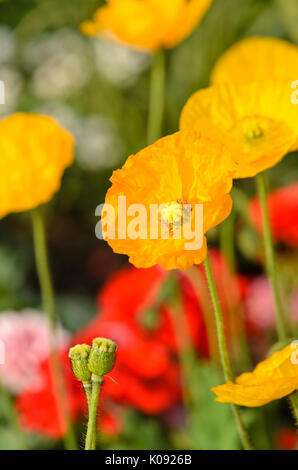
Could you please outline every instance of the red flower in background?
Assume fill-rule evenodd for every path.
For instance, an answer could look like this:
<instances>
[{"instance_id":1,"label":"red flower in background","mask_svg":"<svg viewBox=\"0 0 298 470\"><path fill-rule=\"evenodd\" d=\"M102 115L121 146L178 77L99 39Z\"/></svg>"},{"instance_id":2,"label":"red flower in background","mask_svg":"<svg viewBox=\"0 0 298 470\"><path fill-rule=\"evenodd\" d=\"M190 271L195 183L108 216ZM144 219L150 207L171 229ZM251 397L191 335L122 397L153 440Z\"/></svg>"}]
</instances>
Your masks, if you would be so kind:
<instances>
[{"instance_id":1,"label":"red flower in background","mask_svg":"<svg viewBox=\"0 0 298 470\"><path fill-rule=\"evenodd\" d=\"M22 427L28 431L42 434L51 438L60 439L65 435L67 428L66 421L58 405L59 399L57 388L54 381L49 359L47 359L40 364L41 370L41 375L36 379L37 391L33 382L30 388L19 396L16 402L16 407ZM87 404L85 394L82 389L81 383L73 376L67 350L59 356L66 387L70 417L74 422L82 415L87 416ZM117 435L121 431L122 425L121 414L114 404L105 399L103 404L101 398L101 408L99 411L99 425L101 432L109 436Z\"/></svg>"},{"instance_id":2,"label":"red flower in background","mask_svg":"<svg viewBox=\"0 0 298 470\"><path fill-rule=\"evenodd\" d=\"M91 343L92 339L97 336L109 337L118 344L116 365L111 375L116 382L109 380L105 381L104 392L109 398L131 405L148 414L157 414L166 410L181 398L180 370L178 360L176 336L170 311L172 307L168 305L166 300L158 300L158 295L162 286L167 279L169 273L156 266L148 269L125 268L114 274L100 293L98 297L98 303L102 310L92 323L76 334L75 343ZM204 322L201 310L196 296L187 279L180 277L179 282L182 297L183 311L191 337L197 349L201 354L206 355L208 349Z\"/></svg>"},{"instance_id":3,"label":"red flower in background","mask_svg":"<svg viewBox=\"0 0 298 470\"><path fill-rule=\"evenodd\" d=\"M298 247L298 182L285 187L277 189L271 192L267 199L270 222L273 236L275 241L283 243L290 247ZM262 213L259 201L256 197L249 202L249 212L254 223L258 231L261 232L263 224L262 221Z\"/></svg>"},{"instance_id":4,"label":"red flower in background","mask_svg":"<svg viewBox=\"0 0 298 470\"><path fill-rule=\"evenodd\" d=\"M66 421L58 405L59 399L49 359L47 359L41 363L41 372L37 379L36 388L34 383L25 391L19 396L16 402L16 408L19 415L21 425L27 430L32 432L41 433L53 438L60 438L65 434L67 427ZM79 416L85 403L84 393L81 388L81 384L74 378L71 368L67 351L59 355L67 392L70 417L74 420Z\"/></svg>"},{"instance_id":5,"label":"red flower in background","mask_svg":"<svg viewBox=\"0 0 298 470\"><path fill-rule=\"evenodd\" d=\"M275 440L278 448L282 450L295 450L298 444L298 437L297 433L294 429L288 428L283 428L278 431L275 436Z\"/></svg>"},{"instance_id":6,"label":"red flower in background","mask_svg":"<svg viewBox=\"0 0 298 470\"><path fill-rule=\"evenodd\" d=\"M116 364L110 375L105 377L103 392L100 397L100 414L99 425L102 432L112 436L119 433L122 427L121 405L130 405L147 414L158 414L164 412L182 399L181 383L177 336L181 339L184 333L187 340L192 342L199 356L208 357L208 343L204 318L201 306L207 297L212 310L205 274L201 267L196 268L199 275L200 288L197 293L184 273L175 273L175 284L169 284L169 273L157 266L148 269L125 268L114 274L99 293L98 302L101 310L91 323L78 332L73 339L72 344L83 343L91 344L94 337L102 336L110 338L118 344ZM66 425L59 412L57 397L48 360L42 363L42 381L36 391L33 386L25 391L17 400L17 407L21 422L26 429L59 438L65 433ZM233 294L235 278L230 274L224 259L219 252L211 251L210 257L217 285L221 286L220 295L223 308L227 309L239 298ZM67 388L71 416L73 420L86 411L86 400L80 384L73 376L67 351L61 357ZM172 288L180 290L182 308L180 312L170 301L176 296ZM183 322L173 325L173 318L177 318ZM166 296L166 291L170 286L170 290Z\"/></svg>"}]
</instances>

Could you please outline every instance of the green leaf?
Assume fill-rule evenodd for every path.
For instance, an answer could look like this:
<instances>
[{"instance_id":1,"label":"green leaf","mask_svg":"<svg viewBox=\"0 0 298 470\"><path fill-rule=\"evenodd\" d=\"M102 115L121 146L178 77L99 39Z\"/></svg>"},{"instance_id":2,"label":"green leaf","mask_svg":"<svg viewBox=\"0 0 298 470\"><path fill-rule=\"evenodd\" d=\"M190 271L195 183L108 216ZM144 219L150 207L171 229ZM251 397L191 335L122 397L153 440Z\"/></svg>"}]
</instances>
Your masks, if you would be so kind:
<instances>
[{"instance_id":1,"label":"green leaf","mask_svg":"<svg viewBox=\"0 0 298 470\"><path fill-rule=\"evenodd\" d=\"M211 449L216 450L236 450L241 448L237 432L230 405L216 402L214 393L209 389L224 382L222 375L216 367L208 363L198 362L193 364L192 385L195 391L195 401L188 418L187 432L189 436L189 442L192 448L200 450L207 450Z\"/></svg>"}]
</instances>

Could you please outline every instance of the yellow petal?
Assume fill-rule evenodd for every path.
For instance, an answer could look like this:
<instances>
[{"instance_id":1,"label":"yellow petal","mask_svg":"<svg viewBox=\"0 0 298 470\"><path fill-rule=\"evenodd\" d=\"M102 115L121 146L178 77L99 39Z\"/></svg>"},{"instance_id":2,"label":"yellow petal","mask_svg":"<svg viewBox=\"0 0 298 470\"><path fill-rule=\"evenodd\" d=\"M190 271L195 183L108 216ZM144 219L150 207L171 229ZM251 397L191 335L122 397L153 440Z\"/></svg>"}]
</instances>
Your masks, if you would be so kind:
<instances>
[{"instance_id":1,"label":"yellow petal","mask_svg":"<svg viewBox=\"0 0 298 470\"><path fill-rule=\"evenodd\" d=\"M235 148L235 156L237 167L234 177L248 177L273 166L285 156L288 152L298 148L298 106L291 103L291 84L289 80L271 80L244 84L228 83L197 91L188 101L184 107L181 115L180 124L180 129L198 129L202 121L210 121L217 130L219 135L225 134Z\"/></svg>"},{"instance_id":2,"label":"yellow petal","mask_svg":"<svg viewBox=\"0 0 298 470\"><path fill-rule=\"evenodd\" d=\"M238 42L231 47L220 57L213 70L210 81L214 84L219 84L223 82L241 82L265 80L267 81L269 77L275 79L282 79L287 78L291 81L296 80L298 76L298 47L282 39L258 36L246 38Z\"/></svg>"},{"instance_id":3,"label":"yellow petal","mask_svg":"<svg viewBox=\"0 0 298 470\"><path fill-rule=\"evenodd\" d=\"M43 203L49 201L60 186L65 168L73 162L74 148L74 141L72 135L60 126L51 117L35 114L16 113L0 121L0 218L9 213L32 209Z\"/></svg>"},{"instance_id":4,"label":"yellow petal","mask_svg":"<svg viewBox=\"0 0 298 470\"><path fill-rule=\"evenodd\" d=\"M194 240L187 238L184 228L190 228L192 232L200 228L195 222L200 215L196 213L196 204L203 204L203 229L201 235L225 219L230 213L232 206L232 201L229 195L232 185L231 169L233 169L233 161L228 148L220 139L210 138L204 133L193 131L175 133L160 140L136 154L129 157L121 170L114 172L111 179L112 187L108 190L105 203L114 208L116 232L114 237L112 232L105 235L106 240L116 253L128 254L131 263L138 267L148 267L159 264L166 269L187 269L190 265L202 263L206 255L206 238L202 238L202 247L186 248L186 244ZM139 236L132 239L129 233L129 224L133 221L133 217L127 217L126 232L123 240L119 235L118 223L122 216L118 204L120 194L126 197L126 207L141 203L144 207L147 224L143 237ZM158 237L152 238L150 231L150 208L151 204L165 205L158 214L158 218L161 228ZM182 224L178 225L181 229L181 238L175 238L172 233L177 226L175 218L179 212L182 204L187 204L191 207L188 217ZM171 232L167 240L160 235L164 229L164 214L169 215L172 222ZM221 155L225 155L225 161L219 164ZM107 221L106 225L113 221L113 213Z\"/></svg>"},{"instance_id":5,"label":"yellow petal","mask_svg":"<svg viewBox=\"0 0 298 470\"><path fill-rule=\"evenodd\" d=\"M297 349L298 345L292 344L275 353L270 357L259 364L253 372L245 373L241 375L236 379L236 383L231 382L212 388L212 390L217 396L216 400L223 403L228 402L246 406L260 406L281 398L289 394L298 389L298 370Z\"/></svg>"},{"instance_id":6,"label":"yellow petal","mask_svg":"<svg viewBox=\"0 0 298 470\"><path fill-rule=\"evenodd\" d=\"M145 0L141 1L137 0L110 0L107 5L97 10L92 21L85 22L81 25L81 29L84 34L91 35L97 35L122 42L135 47L155 51L163 47L173 47L188 36L192 32L203 16L213 0Z\"/></svg>"}]
</instances>

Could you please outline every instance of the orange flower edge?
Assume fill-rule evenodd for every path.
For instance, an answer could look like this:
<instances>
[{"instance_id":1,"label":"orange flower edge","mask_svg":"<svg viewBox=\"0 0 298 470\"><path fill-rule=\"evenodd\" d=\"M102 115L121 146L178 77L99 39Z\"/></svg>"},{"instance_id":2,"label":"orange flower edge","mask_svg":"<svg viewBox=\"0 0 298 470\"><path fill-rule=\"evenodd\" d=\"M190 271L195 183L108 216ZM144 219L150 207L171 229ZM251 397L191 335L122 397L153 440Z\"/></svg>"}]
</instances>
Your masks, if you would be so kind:
<instances>
[{"instance_id":1,"label":"orange flower edge","mask_svg":"<svg viewBox=\"0 0 298 470\"><path fill-rule=\"evenodd\" d=\"M236 378L236 383L228 382L226 384L214 387L211 389L217 396L216 401L223 403L233 403L249 407L255 407L264 405L274 400L282 398L288 395L298 389L298 344L292 343L281 350L276 352L271 356L257 365L253 372L245 373Z\"/></svg>"},{"instance_id":2,"label":"orange flower edge","mask_svg":"<svg viewBox=\"0 0 298 470\"><path fill-rule=\"evenodd\" d=\"M49 201L61 185L61 181L65 168L72 164L74 156L74 141L72 135L64 129L53 119L47 116L36 114L16 113L0 121L0 218L10 213L29 210Z\"/></svg>"},{"instance_id":3,"label":"orange flower edge","mask_svg":"<svg viewBox=\"0 0 298 470\"><path fill-rule=\"evenodd\" d=\"M185 269L194 264L200 264L206 257L207 247L205 235L207 231L221 222L230 214L232 203L229 193L232 187L232 179L231 174L235 166L228 146L221 141L196 131L179 132L161 139L154 144L129 157L121 170L115 171L111 179L112 185L107 193L102 215L105 216L104 237L115 252L128 255L131 263L140 268L145 268L158 264L167 269ZM146 228L132 239L128 232L134 217L128 214L126 219L125 233L120 236L119 226L122 222L119 206L119 196L125 196L126 209L141 203L145 210ZM185 235L185 228L191 228L195 234L198 218L196 205L201 205L203 209L201 247L186 250L186 244L192 240ZM157 215L160 230L157 237L152 238L150 228L152 205L158 206ZM168 238L163 238L166 220L169 225ZM184 204L189 207L181 219L177 216L182 214ZM177 228L181 230L181 236L178 240L174 234ZM109 232L108 227L114 225L115 233ZM108 206L115 210L109 215Z\"/></svg>"}]
</instances>

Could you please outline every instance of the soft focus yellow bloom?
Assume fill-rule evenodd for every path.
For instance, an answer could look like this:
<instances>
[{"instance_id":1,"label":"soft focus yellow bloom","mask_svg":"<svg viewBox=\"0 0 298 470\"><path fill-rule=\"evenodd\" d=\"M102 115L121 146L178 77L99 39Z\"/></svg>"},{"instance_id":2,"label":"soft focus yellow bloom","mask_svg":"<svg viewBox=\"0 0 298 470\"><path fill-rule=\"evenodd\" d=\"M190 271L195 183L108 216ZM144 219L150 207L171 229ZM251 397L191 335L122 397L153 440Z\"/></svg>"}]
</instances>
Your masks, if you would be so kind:
<instances>
[{"instance_id":1,"label":"soft focus yellow bloom","mask_svg":"<svg viewBox=\"0 0 298 470\"><path fill-rule=\"evenodd\" d=\"M87 35L97 35L111 39L117 40L135 47L147 49L151 51L155 51L161 48L169 48L173 47L187 37L195 28L211 4L212 0L112 0L108 0L107 5L98 9L95 14L93 20L82 23L81 28L82 32Z\"/></svg>"},{"instance_id":2,"label":"soft focus yellow bloom","mask_svg":"<svg viewBox=\"0 0 298 470\"><path fill-rule=\"evenodd\" d=\"M298 79L298 46L281 39L266 37L251 37L242 40L235 44L230 48L220 57L213 70L211 77L211 82L215 84L234 81L241 82L287 78L292 81Z\"/></svg>"},{"instance_id":3,"label":"soft focus yellow bloom","mask_svg":"<svg viewBox=\"0 0 298 470\"><path fill-rule=\"evenodd\" d=\"M276 399L280 399L298 389L298 345L292 344L275 353L270 357L259 364L253 372L240 375L236 380L236 383L230 382L220 386L215 387L211 389L217 396L216 401L223 403L233 403L250 407L254 407L264 405Z\"/></svg>"},{"instance_id":4,"label":"soft focus yellow bloom","mask_svg":"<svg viewBox=\"0 0 298 470\"><path fill-rule=\"evenodd\" d=\"M105 203L110 205L115 209L116 227L115 237L104 233L104 237L115 252L128 255L130 262L137 267L144 268L159 264L166 269L187 268L192 265L201 263L206 256L206 239L204 235L202 247L190 250L184 248L189 241L184 236L184 229L191 226L195 232L196 204L203 204L203 226L202 235L225 219L231 211L232 201L229 192L232 186L231 173L234 167L229 146L224 142L201 133L191 131L189 132L179 132L161 139L138 153L129 157L122 168L114 172L111 179L112 185L107 193ZM143 204L147 213L148 225L143 233L143 238L131 239L128 234L131 217L127 217L127 226L124 239L119 239L119 223L118 196L126 196L126 205L127 209L133 204ZM159 227L158 237L152 239L149 228L151 219L150 208L152 204L158 205L157 215ZM170 230L168 239L161 238L166 226L167 222ZM180 239L174 238L174 230L181 228L182 235ZM107 226L113 218L108 216ZM183 204L189 207L183 212ZM102 217L107 212L104 207ZM108 231L102 221L104 230Z\"/></svg>"},{"instance_id":5,"label":"soft focus yellow bloom","mask_svg":"<svg viewBox=\"0 0 298 470\"><path fill-rule=\"evenodd\" d=\"M291 100L291 83L287 80L270 80L243 84L233 83L225 83L198 91L188 100L181 114L180 126L182 130L189 129L199 129L202 122L210 122L214 127L214 133L224 134L230 138L231 142L235 147L235 156L238 165L234 177L239 178L251 177L262 171L275 165L289 152L298 148L298 105L293 104Z\"/></svg>"},{"instance_id":6,"label":"soft focus yellow bloom","mask_svg":"<svg viewBox=\"0 0 298 470\"><path fill-rule=\"evenodd\" d=\"M10 213L32 209L50 200L55 192L59 189L64 169L72 163L74 142L71 134L58 125L51 117L35 114L16 113L0 121L0 218Z\"/></svg>"}]
</instances>

